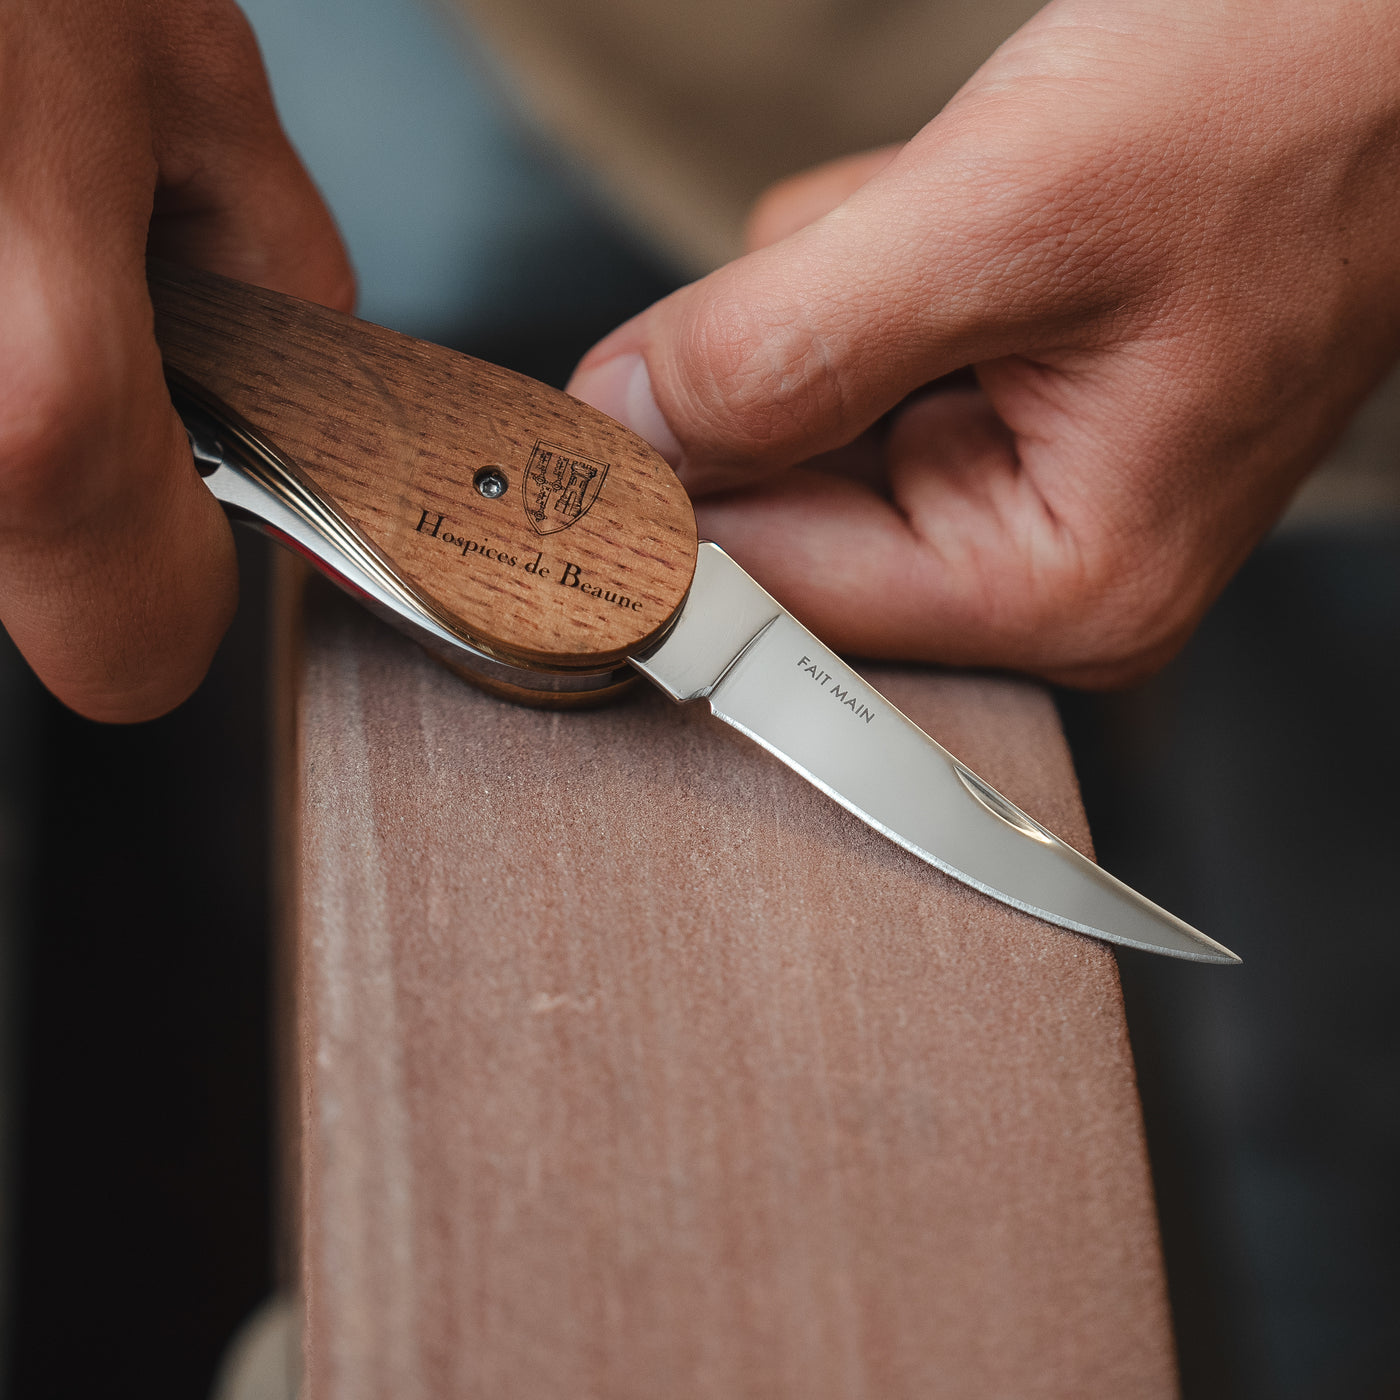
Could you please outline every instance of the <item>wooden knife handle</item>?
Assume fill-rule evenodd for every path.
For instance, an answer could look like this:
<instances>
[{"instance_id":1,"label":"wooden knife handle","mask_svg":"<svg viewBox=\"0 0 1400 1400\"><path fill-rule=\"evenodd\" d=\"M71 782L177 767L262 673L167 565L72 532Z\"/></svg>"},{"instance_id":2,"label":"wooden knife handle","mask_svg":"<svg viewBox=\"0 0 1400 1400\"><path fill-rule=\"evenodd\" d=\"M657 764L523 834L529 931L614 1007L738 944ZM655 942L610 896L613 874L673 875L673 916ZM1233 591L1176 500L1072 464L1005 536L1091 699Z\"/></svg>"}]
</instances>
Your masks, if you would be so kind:
<instances>
[{"instance_id":1,"label":"wooden knife handle","mask_svg":"<svg viewBox=\"0 0 1400 1400\"><path fill-rule=\"evenodd\" d=\"M198 386L204 396L274 450L304 483L377 550L399 578L470 644L513 665L536 669L592 670L621 663L661 634L684 602L695 568L698 537L689 498L664 460L641 439L600 412L558 391L507 370L310 303L175 265L152 263L150 281L157 335L168 371Z\"/></svg>"}]
</instances>

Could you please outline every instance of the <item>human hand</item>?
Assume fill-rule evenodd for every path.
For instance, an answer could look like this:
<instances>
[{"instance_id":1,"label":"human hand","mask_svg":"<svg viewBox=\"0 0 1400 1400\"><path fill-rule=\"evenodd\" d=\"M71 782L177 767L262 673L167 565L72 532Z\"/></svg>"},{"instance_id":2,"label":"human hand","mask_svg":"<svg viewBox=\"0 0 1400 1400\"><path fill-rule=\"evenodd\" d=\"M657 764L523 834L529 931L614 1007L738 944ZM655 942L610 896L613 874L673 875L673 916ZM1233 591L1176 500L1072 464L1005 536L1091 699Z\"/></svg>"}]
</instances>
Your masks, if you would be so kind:
<instances>
[{"instance_id":1,"label":"human hand","mask_svg":"<svg viewBox=\"0 0 1400 1400\"><path fill-rule=\"evenodd\" d=\"M223 512L200 481L164 384L144 272L148 252L349 309L354 279L330 217L279 128L252 33L230 0L155 0L135 6L94 0L22 0L0 7L0 486L0 620L41 678L68 705L91 718L138 721L173 707L199 682L232 613L237 592L233 545Z\"/></svg>"},{"instance_id":2,"label":"human hand","mask_svg":"<svg viewBox=\"0 0 1400 1400\"><path fill-rule=\"evenodd\" d=\"M1054 0L986 63L946 109L903 148L840 162L775 188L754 213L750 254L666 299L607 337L584 359L569 389L642 433L672 461L695 496L701 527L832 645L861 655L1019 668L1074 685L1121 684L1157 667L1172 655L1400 348L1400 9L1381 0L1322 6L1307 0ZM975 366L977 387L908 396L964 366Z\"/></svg>"}]
</instances>

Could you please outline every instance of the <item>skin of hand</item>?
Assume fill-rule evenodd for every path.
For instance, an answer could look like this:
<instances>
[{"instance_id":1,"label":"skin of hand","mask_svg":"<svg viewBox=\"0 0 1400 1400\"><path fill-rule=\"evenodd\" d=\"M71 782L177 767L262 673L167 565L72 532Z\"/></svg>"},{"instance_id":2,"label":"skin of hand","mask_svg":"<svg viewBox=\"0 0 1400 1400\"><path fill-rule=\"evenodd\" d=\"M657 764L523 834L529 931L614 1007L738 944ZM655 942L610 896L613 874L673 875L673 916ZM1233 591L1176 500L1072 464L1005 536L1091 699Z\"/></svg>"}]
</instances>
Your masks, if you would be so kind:
<instances>
[{"instance_id":1,"label":"skin of hand","mask_svg":"<svg viewBox=\"0 0 1400 1400\"><path fill-rule=\"evenodd\" d=\"M858 655L1016 668L1072 685L1125 684L1166 662L1400 350L1400 8L1383 0L1323 5L1302 0L1055 0L997 51L947 107L905 146L842 161L775 187L753 213L749 254L657 304L604 339L582 362L569 389L648 437L695 494L702 534L718 541L829 644ZM920 392L958 370L965 387Z\"/></svg>"},{"instance_id":2,"label":"skin of hand","mask_svg":"<svg viewBox=\"0 0 1400 1400\"><path fill-rule=\"evenodd\" d=\"M148 252L348 309L354 298L353 278L333 222L278 126L254 37L238 9L223 0L26 0L0 7L0 589L0 620L43 681L64 703L92 718L133 722L171 709L198 684L236 606L234 545L222 510L200 481L164 384L144 272Z\"/></svg>"}]
</instances>

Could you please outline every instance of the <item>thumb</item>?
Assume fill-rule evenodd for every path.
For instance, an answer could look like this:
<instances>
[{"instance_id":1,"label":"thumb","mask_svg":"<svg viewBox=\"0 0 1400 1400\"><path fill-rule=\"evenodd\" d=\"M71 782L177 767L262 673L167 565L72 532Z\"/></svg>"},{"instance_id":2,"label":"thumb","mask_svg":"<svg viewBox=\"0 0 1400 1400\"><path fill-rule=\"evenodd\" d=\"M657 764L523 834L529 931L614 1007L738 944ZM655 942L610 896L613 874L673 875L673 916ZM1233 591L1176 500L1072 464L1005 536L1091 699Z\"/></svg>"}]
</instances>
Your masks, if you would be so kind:
<instances>
[{"instance_id":1,"label":"thumb","mask_svg":"<svg viewBox=\"0 0 1400 1400\"><path fill-rule=\"evenodd\" d=\"M1009 243L1029 237L1030 217L1015 196L990 198L969 160L949 157L936 121L838 206L775 244L758 249L658 303L607 337L583 359L569 391L641 433L672 463L693 492L725 488L845 445L920 385L965 365L1011 351L1026 320L1037 316L1053 278L997 275L1015 255Z\"/></svg>"}]
</instances>

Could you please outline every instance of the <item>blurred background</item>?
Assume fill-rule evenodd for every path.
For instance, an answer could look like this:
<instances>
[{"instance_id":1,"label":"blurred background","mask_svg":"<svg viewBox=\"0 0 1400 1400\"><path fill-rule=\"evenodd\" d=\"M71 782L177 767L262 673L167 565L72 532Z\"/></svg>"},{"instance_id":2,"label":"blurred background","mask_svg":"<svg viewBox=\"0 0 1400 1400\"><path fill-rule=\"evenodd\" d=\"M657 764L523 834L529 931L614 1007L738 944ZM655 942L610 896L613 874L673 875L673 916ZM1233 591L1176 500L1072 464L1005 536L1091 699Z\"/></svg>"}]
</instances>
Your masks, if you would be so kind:
<instances>
[{"instance_id":1,"label":"blurred background","mask_svg":"<svg viewBox=\"0 0 1400 1400\"><path fill-rule=\"evenodd\" d=\"M1221 973L1128 954L1120 956L1154 1165L1186 1396L1281 1400L1399 1396L1400 1028L1391 1008L1400 978L1400 926L1387 887L1400 851L1400 740L1400 394L1393 384L1363 414L1329 468L1232 585L1183 655L1154 682L1119 696L1058 696L1103 863L1244 955L1244 968ZM203 689L172 717L130 729L105 729L74 717L45 694L7 647L0 659L0 1333L0 1371L10 1397L243 1395L268 1347L290 1347L286 1311L264 1310L231 1354L228 1344L278 1287L273 1211L266 546L244 538L241 612ZM248 0L286 125L340 221L362 281L361 315L559 383L597 336L732 250L744 202L768 179L819 158L906 134L934 111L1001 36L962 6L903 7L864 48L846 24L816 31L790 3L771 10L806 34L801 51L733 5L756 72L775 53L793 53L793 80L739 121L802 130L723 161L743 91L727 90L722 118L702 105L707 47L725 53L725 4L709 9L706 34L681 36L699 73L693 88L632 64L633 84L567 86L552 66L569 27L512 28L510 7L481 0L478 32L424 0ZM916 44L885 84L839 82L823 64L822 44L872 72L880 44L910 51L911 33L938 50L929 64ZM646 140L606 142L611 101L648 113ZM1037 7L1007 0L1006 30ZM800 59L819 75L804 89Z\"/></svg>"}]
</instances>

